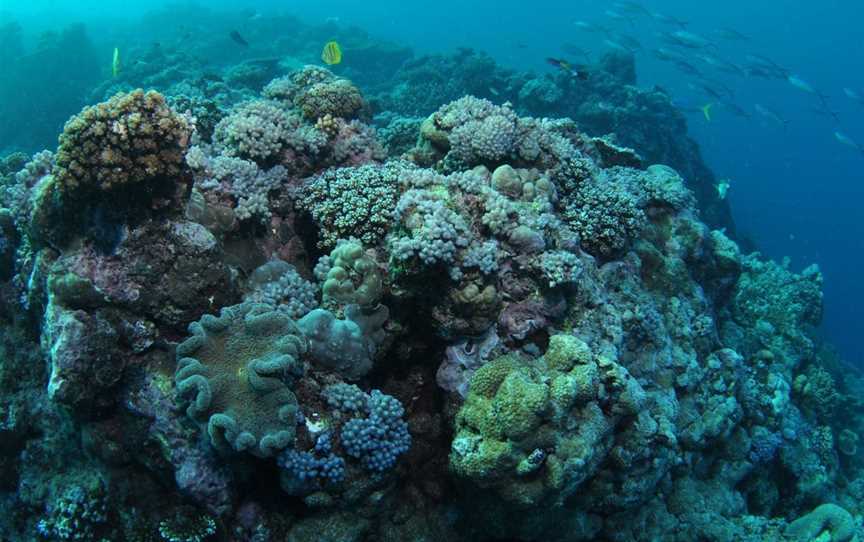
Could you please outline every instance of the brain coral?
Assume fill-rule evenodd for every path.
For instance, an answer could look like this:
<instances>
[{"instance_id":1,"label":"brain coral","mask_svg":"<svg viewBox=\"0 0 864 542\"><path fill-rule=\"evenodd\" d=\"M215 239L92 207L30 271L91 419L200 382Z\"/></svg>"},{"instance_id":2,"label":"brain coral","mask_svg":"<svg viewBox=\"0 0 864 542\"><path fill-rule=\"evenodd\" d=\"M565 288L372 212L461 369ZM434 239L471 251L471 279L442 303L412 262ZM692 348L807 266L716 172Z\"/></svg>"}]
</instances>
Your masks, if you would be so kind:
<instances>
[{"instance_id":1,"label":"brain coral","mask_svg":"<svg viewBox=\"0 0 864 542\"><path fill-rule=\"evenodd\" d=\"M185 120L170 109L162 95L154 91L144 92L140 89L126 94L117 94L108 101L85 109L67 122L60 137L54 174L60 189L74 189L80 185L93 186L104 190L158 179L175 177L181 173L190 130Z\"/></svg>"},{"instance_id":2,"label":"brain coral","mask_svg":"<svg viewBox=\"0 0 864 542\"><path fill-rule=\"evenodd\" d=\"M289 386L293 378L302 376L303 368L298 356L306 351L306 341L291 319L265 305L246 303L221 309L220 316L206 315L188 327L193 335L177 346L178 365L175 376L179 396L189 401L187 412L191 418L206 426L212 444L220 451L247 451L259 457L269 457L293 443L298 410L296 398Z\"/></svg>"}]
</instances>

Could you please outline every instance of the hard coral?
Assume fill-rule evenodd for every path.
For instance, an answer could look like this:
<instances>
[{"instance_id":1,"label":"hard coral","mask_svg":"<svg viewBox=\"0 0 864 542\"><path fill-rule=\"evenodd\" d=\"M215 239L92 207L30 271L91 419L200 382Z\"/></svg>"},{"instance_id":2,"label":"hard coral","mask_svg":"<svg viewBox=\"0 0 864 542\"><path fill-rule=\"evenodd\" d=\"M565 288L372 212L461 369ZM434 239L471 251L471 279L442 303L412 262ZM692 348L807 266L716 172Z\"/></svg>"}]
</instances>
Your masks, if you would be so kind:
<instances>
[{"instance_id":1,"label":"hard coral","mask_svg":"<svg viewBox=\"0 0 864 542\"><path fill-rule=\"evenodd\" d=\"M391 223L391 214L396 205L399 188L399 178L408 166L399 162L382 165L369 165L329 170L309 181L299 196L298 202L301 208L309 212L319 228L318 247L327 248L335 246L337 240L354 236L367 245L375 245L384 237Z\"/></svg>"},{"instance_id":2,"label":"hard coral","mask_svg":"<svg viewBox=\"0 0 864 542\"><path fill-rule=\"evenodd\" d=\"M254 455L264 457L271 456L293 443L297 420L297 401L289 385L293 378L302 376L303 368L298 356L306 351L306 341L290 318L266 306L246 303L222 309L220 316L206 315L189 326L192 336L177 346L178 367L175 376L179 396L188 401L187 414L207 429L211 443L220 451L248 451Z\"/></svg>"},{"instance_id":3,"label":"hard coral","mask_svg":"<svg viewBox=\"0 0 864 542\"><path fill-rule=\"evenodd\" d=\"M162 179L169 179L179 176L184 166L183 155L187 147L190 131L186 121L170 109L162 95L154 91L145 92L139 89L130 93L116 95L108 101L85 109L67 122L61 135L54 174L60 188L68 192L82 186L105 190Z\"/></svg>"},{"instance_id":4,"label":"hard coral","mask_svg":"<svg viewBox=\"0 0 864 542\"><path fill-rule=\"evenodd\" d=\"M314 120L330 115L333 117L354 118L364 106L364 102L359 90L350 81L343 79L337 79L332 81L317 83L298 96L295 102L307 119Z\"/></svg>"},{"instance_id":5,"label":"hard coral","mask_svg":"<svg viewBox=\"0 0 864 542\"><path fill-rule=\"evenodd\" d=\"M300 119L282 107L276 102L265 100L253 100L237 106L231 114L223 119L216 125L213 137L215 145L227 155L255 161L262 164L276 163L295 138L294 134L300 127Z\"/></svg>"},{"instance_id":6,"label":"hard coral","mask_svg":"<svg viewBox=\"0 0 864 542\"><path fill-rule=\"evenodd\" d=\"M559 506L600 466L610 449L609 436L623 417L637 414L645 392L622 366L602 356L595 356L581 340L565 335L552 336L546 355L532 364L510 356L505 356L480 367L471 379L468 395L456 418L456 433L451 446L450 465L453 472L485 489L518 506L545 504Z\"/></svg>"}]
</instances>

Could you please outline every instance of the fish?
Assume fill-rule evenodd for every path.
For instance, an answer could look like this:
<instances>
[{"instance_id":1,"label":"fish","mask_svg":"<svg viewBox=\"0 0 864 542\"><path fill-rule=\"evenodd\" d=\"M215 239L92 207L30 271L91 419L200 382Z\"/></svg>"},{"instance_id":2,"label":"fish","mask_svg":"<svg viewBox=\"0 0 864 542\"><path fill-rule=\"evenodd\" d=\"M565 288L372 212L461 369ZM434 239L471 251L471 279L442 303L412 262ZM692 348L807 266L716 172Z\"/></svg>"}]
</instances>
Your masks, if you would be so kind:
<instances>
[{"instance_id":1,"label":"fish","mask_svg":"<svg viewBox=\"0 0 864 542\"><path fill-rule=\"evenodd\" d=\"M340 45L335 41L329 41L324 46L321 54L321 58L324 63L328 65L336 65L342 62L342 51Z\"/></svg>"},{"instance_id":2,"label":"fish","mask_svg":"<svg viewBox=\"0 0 864 542\"><path fill-rule=\"evenodd\" d=\"M649 12L649 16L656 21L674 26L677 26L685 30L689 23L673 16L657 12Z\"/></svg>"},{"instance_id":3,"label":"fish","mask_svg":"<svg viewBox=\"0 0 864 542\"><path fill-rule=\"evenodd\" d=\"M635 51L630 48L619 42L611 39L603 39L603 43L612 49L621 51L629 53L633 53Z\"/></svg>"},{"instance_id":4,"label":"fish","mask_svg":"<svg viewBox=\"0 0 864 542\"><path fill-rule=\"evenodd\" d=\"M810 84L799 76L791 74L787 77L787 81L794 87L798 88L798 89L811 94L818 95L818 91Z\"/></svg>"},{"instance_id":5,"label":"fish","mask_svg":"<svg viewBox=\"0 0 864 542\"><path fill-rule=\"evenodd\" d=\"M711 109L713 105L713 103L707 103L700 108L706 120L706 121L711 122L712 120L711 113Z\"/></svg>"},{"instance_id":6,"label":"fish","mask_svg":"<svg viewBox=\"0 0 864 542\"><path fill-rule=\"evenodd\" d=\"M608 34L610 31L609 29L600 25L595 24L580 20L573 21L573 23L576 27L587 32Z\"/></svg>"},{"instance_id":7,"label":"fish","mask_svg":"<svg viewBox=\"0 0 864 542\"><path fill-rule=\"evenodd\" d=\"M723 200L726 198L728 192L731 187L731 182L727 179L722 179L718 183L714 185L718 195L718 199Z\"/></svg>"},{"instance_id":8,"label":"fish","mask_svg":"<svg viewBox=\"0 0 864 542\"><path fill-rule=\"evenodd\" d=\"M820 116L833 119L836 123L840 123L839 112L832 110L828 105L824 100L821 104L821 107L814 107L810 110L815 114Z\"/></svg>"},{"instance_id":9,"label":"fish","mask_svg":"<svg viewBox=\"0 0 864 542\"><path fill-rule=\"evenodd\" d=\"M551 65L581 80L584 80L588 78L587 71L584 70L584 66L575 66L563 59L548 57L546 60L547 64Z\"/></svg>"},{"instance_id":10,"label":"fish","mask_svg":"<svg viewBox=\"0 0 864 542\"><path fill-rule=\"evenodd\" d=\"M651 51L655 57L663 61L675 62L682 61L686 61L688 58L681 54L676 51L666 48L656 48Z\"/></svg>"},{"instance_id":11,"label":"fish","mask_svg":"<svg viewBox=\"0 0 864 542\"><path fill-rule=\"evenodd\" d=\"M748 41L752 38L732 28L726 27L727 28L722 28L715 31L715 34L721 38L730 41Z\"/></svg>"},{"instance_id":12,"label":"fish","mask_svg":"<svg viewBox=\"0 0 864 542\"><path fill-rule=\"evenodd\" d=\"M788 120L782 117L780 114L766 106L757 103L754 106L755 111L762 117L772 122L783 126L785 130L788 126Z\"/></svg>"},{"instance_id":13,"label":"fish","mask_svg":"<svg viewBox=\"0 0 864 542\"><path fill-rule=\"evenodd\" d=\"M697 77L701 75L701 72L694 66L688 62L683 60L679 60L675 62L675 66L682 72L689 75L697 76Z\"/></svg>"},{"instance_id":14,"label":"fish","mask_svg":"<svg viewBox=\"0 0 864 542\"><path fill-rule=\"evenodd\" d=\"M744 57L748 64L748 72L750 75L768 78L785 79L790 76L790 71L768 58L760 55L752 54L748 54Z\"/></svg>"},{"instance_id":15,"label":"fish","mask_svg":"<svg viewBox=\"0 0 864 542\"><path fill-rule=\"evenodd\" d=\"M734 99L735 95L734 90L722 81L703 76L700 80L701 89L719 100L721 99L716 95L720 95L724 96L730 100Z\"/></svg>"},{"instance_id":16,"label":"fish","mask_svg":"<svg viewBox=\"0 0 864 542\"><path fill-rule=\"evenodd\" d=\"M229 36L234 42L243 47L248 47L249 43L243 38L237 30L232 30L229 35Z\"/></svg>"},{"instance_id":17,"label":"fish","mask_svg":"<svg viewBox=\"0 0 864 542\"><path fill-rule=\"evenodd\" d=\"M699 49L716 46L713 42L697 34L684 30L679 30L674 32L665 34L671 42L684 47L695 49Z\"/></svg>"},{"instance_id":18,"label":"fish","mask_svg":"<svg viewBox=\"0 0 864 542\"><path fill-rule=\"evenodd\" d=\"M636 14L650 15L650 11L641 4L641 3L629 0L621 0L613 3L613 7L620 12Z\"/></svg>"},{"instance_id":19,"label":"fish","mask_svg":"<svg viewBox=\"0 0 864 542\"><path fill-rule=\"evenodd\" d=\"M719 101L725 98L725 95L720 92L709 85L704 83L699 86L703 92Z\"/></svg>"},{"instance_id":20,"label":"fish","mask_svg":"<svg viewBox=\"0 0 864 542\"><path fill-rule=\"evenodd\" d=\"M714 55L706 54L697 56L700 60L718 70L728 73L732 73L738 75L745 75L744 69L733 63L720 58Z\"/></svg>"},{"instance_id":21,"label":"fish","mask_svg":"<svg viewBox=\"0 0 864 542\"><path fill-rule=\"evenodd\" d=\"M631 25L635 25L634 20L630 17L613 10L607 10L603 13L611 19L616 21L629 23Z\"/></svg>"},{"instance_id":22,"label":"fish","mask_svg":"<svg viewBox=\"0 0 864 542\"><path fill-rule=\"evenodd\" d=\"M721 102L724 107L735 115L742 118L749 119L753 118L751 114L733 102L729 101Z\"/></svg>"},{"instance_id":23,"label":"fish","mask_svg":"<svg viewBox=\"0 0 864 542\"><path fill-rule=\"evenodd\" d=\"M850 137L839 131L835 131L834 136L837 141L842 144L850 147L856 149L864 155L864 147L853 140Z\"/></svg>"},{"instance_id":24,"label":"fish","mask_svg":"<svg viewBox=\"0 0 864 542\"><path fill-rule=\"evenodd\" d=\"M121 68L120 57L120 52L118 47L115 47L113 53L112 65L111 67L112 73L112 77L117 77L119 73Z\"/></svg>"},{"instance_id":25,"label":"fish","mask_svg":"<svg viewBox=\"0 0 864 542\"><path fill-rule=\"evenodd\" d=\"M643 47L640 41L633 37L625 34L616 34L614 37L614 41L624 46L628 49L632 51L639 51L643 49Z\"/></svg>"},{"instance_id":26,"label":"fish","mask_svg":"<svg viewBox=\"0 0 864 542\"><path fill-rule=\"evenodd\" d=\"M854 90L847 87L843 89L844 94L849 98L860 103L864 104L864 98L861 94Z\"/></svg>"}]
</instances>

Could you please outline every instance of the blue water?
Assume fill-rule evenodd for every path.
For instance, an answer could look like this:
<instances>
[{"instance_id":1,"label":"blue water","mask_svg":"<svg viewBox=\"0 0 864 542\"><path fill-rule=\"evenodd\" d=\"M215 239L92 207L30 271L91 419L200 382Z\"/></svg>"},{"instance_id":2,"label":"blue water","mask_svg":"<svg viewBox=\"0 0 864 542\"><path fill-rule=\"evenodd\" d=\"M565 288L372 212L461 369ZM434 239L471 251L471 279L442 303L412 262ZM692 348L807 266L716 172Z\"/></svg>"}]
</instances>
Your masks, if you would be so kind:
<instances>
[{"instance_id":1,"label":"blue water","mask_svg":"<svg viewBox=\"0 0 864 542\"><path fill-rule=\"evenodd\" d=\"M735 91L734 103L755 116L748 121L717 108L710 124L699 115L691 115L689 127L716 176L731 180L729 198L740 236L752 239L763 253L776 260L789 256L793 270L817 262L825 276L824 332L849 361L864 365L864 347L859 336L864 287L859 272L864 256L864 224L860 218L864 196L864 155L837 142L832 133L838 129L857 142L864 142L864 106L845 97L843 87L864 91L864 43L860 38L864 4L853 0L813 1L787 0L703 2L646 0L643 4L648 9L674 15L689 22L688 30L710 37L717 28L731 27L752 38L744 42L718 41L717 56L740 63L747 53L759 53L790 69L829 97L830 107L838 113L839 122L815 115L811 110L819 100L783 81L724 75L721 80ZM577 20L601 23L638 39L648 50L658 43L657 31L667 29L637 13L632 23L609 21L610 3L590 0L534 3L514 1L437 2L433 5L390 1L361 2L333 0L326 2L207 2L208 8L247 8L259 13L290 12L312 23L329 19L362 27L373 35L411 46L419 53L448 51L463 45L487 52L501 65L527 70L547 70L542 58L561 54L560 45L568 41L596 54L608 49L599 36L582 32L573 23ZM0 5L0 20L15 17L25 29L25 43L32 48L40 32L59 28L70 22L84 22L96 50L107 65L112 47L148 39L136 25L139 17L164 3L73 2L49 1L14 3L7 0ZM704 103L709 99L686 86L690 79L645 51L636 53L640 86L661 85L683 101ZM767 105L788 120L788 130L754 114L755 103ZM195 13L195 4L178 3L184 13ZM196 20L183 21L197 32ZM79 108L70 106L69 115Z\"/></svg>"}]
</instances>

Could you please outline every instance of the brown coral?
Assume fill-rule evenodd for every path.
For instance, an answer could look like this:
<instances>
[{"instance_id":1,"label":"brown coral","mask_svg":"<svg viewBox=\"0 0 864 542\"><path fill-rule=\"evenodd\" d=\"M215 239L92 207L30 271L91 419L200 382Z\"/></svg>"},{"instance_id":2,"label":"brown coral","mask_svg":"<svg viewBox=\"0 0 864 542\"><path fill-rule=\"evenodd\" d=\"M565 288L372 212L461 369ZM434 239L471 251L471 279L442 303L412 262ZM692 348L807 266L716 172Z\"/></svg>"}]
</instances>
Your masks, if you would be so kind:
<instances>
[{"instance_id":1,"label":"brown coral","mask_svg":"<svg viewBox=\"0 0 864 542\"><path fill-rule=\"evenodd\" d=\"M107 190L121 186L143 183L159 179L176 177L182 172L190 129L184 118L172 111L161 94L154 91L145 92L139 89L129 93L116 95L106 102L85 109L67 122L61 135L54 171L60 189L65 192L84 186Z\"/></svg>"}]
</instances>

